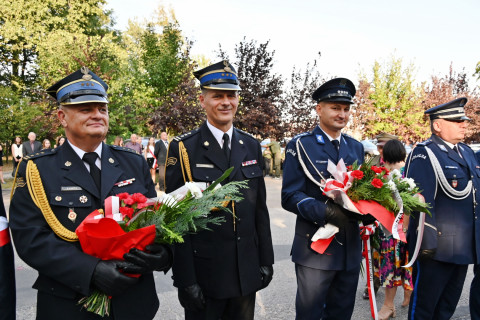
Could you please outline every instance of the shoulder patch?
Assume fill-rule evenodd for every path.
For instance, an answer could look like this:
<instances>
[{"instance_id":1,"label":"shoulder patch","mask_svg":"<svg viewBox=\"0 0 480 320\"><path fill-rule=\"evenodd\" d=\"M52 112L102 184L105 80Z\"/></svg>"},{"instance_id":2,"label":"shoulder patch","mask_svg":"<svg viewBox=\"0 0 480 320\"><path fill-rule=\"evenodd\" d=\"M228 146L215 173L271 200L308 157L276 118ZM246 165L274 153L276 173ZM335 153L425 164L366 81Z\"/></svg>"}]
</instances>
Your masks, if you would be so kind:
<instances>
[{"instance_id":1,"label":"shoulder patch","mask_svg":"<svg viewBox=\"0 0 480 320\"><path fill-rule=\"evenodd\" d=\"M39 158L45 156L47 156L52 155L57 153L56 149L45 149L33 154L31 154L23 158L23 159L27 160L31 160Z\"/></svg>"},{"instance_id":2,"label":"shoulder patch","mask_svg":"<svg viewBox=\"0 0 480 320\"><path fill-rule=\"evenodd\" d=\"M200 129L201 128L197 128L191 131L178 136L174 138L172 139L176 141L181 141L186 139L198 133Z\"/></svg>"}]
</instances>

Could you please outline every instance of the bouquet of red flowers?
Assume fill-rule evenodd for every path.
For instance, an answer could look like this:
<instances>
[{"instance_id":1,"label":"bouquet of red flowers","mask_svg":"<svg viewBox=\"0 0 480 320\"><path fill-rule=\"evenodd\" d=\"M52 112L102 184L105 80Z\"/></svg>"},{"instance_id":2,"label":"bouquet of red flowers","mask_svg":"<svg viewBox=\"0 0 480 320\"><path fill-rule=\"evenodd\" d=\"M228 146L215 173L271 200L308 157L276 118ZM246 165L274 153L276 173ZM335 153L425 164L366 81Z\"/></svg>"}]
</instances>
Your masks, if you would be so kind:
<instances>
[{"instance_id":1,"label":"bouquet of red flowers","mask_svg":"<svg viewBox=\"0 0 480 320\"><path fill-rule=\"evenodd\" d=\"M324 193L346 209L359 214L370 214L383 225L384 229L392 233L394 238L406 242L406 237L401 228L404 214L408 215L415 211L428 213L429 204L424 202L412 178L402 178L402 174L397 170L390 172L384 167L373 166L370 161L360 165L356 162L347 170L342 158L336 166L330 160L327 169L334 178L324 180L322 186ZM317 246L323 243L320 249L324 251L337 231L339 229L328 224L324 228L320 228L311 241L322 240Z\"/></svg>"},{"instance_id":2,"label":"bouquet of red flowers","mask_svg":"<svg viewBox=\"0 0 480 320\"><path fill-rule=\"evenodd\" d=\"M161 197L149 199L138 193L133 194L123 193L105 199L105 213L100 209L93 212L80 224L76 231L83 251L86 253L104 260L118 259L123 261L123 255L133 248L144 250L147 245L154 243L170 244L183 242L183 235L209 229L208 224L219 224L225 221L221 216L212 216L208 213L213 209L218 209L232 213L224 201L242 201L240 189L247 187L247 181L233 181L223 186L219 184L228 176L234 168L230 168L222 176L209 186L204 183L198 183L188 182L182 187L169 194L165 194ZM108 315L110 308L110 297L96 289L90 296L82 298L79 302L84 308L101 316Z\"/></svg>"}]
</instances>

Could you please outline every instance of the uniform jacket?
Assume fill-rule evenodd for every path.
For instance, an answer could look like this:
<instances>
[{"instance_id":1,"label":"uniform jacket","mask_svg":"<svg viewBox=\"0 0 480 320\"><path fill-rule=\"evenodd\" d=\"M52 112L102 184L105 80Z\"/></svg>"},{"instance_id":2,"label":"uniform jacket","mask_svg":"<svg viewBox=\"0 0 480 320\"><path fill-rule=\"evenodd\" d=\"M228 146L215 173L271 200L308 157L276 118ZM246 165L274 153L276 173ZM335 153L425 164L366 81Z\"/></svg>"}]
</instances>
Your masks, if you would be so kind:
<instances>
[{"instance_id":1,"label":"uniform jacket","mask_svg":"<svg viewBox=\"0 0 480 320\"><path fill-rule=\"evenodd\" d=\"M38 271L39 275L33 287L38 290L61 298L54 308L58 308L59 317L63 319L85 319L78 315L66 315L62 313L62 300L67 299L77 300L91 292L91 281L98 259L83 253L78 242L70 242L63 240L56 235L47 223L41 211L33 202L25 181L26 165L28 161L34 161L39 171L45 192L52 210L61 224L71 231L75 230L85 217L94 210L102 207L106 197L123 192L133 193L138 192L153 198L156 194L146 161L142 156L121 147L103 145L101 161L101 191L99 191L83 162L67 142L56 149L43 151L23 158L18 170L16 188L10 207L10 221L14 244L19 255L25 262ZM112 299L112 308L116 319L153 319L159 305L152 274L141 276L139 283L133 286L123 294ZM123 187L113 186L116 182L134 178L134 182ZM78 215L74 223L67 218L70 208Z\"/></svg>"},{"instance_id":2,"label":"uniform jacket","mask_svg":"<svg viewBox=\"0 0 480 320\"><path fill-rule=\"evenodd\" d=\"M157 159L158 164L160 165L164 165L165 163L167 152L167 147L165 146L164 141L160 139L160 140L155 143L155 146L154 153Z\"/></svg>"},{"instance_id":3,"label":"uniform jacket","mask_svg":"<svg viewBox=\"0 0 480 320\"><path fill-rule=\"evenodd\" d=\"M471 178L474 190L480 190L480 169L476 161L473 151L465 144L459 143L463 159L441 139L434 134L430 139L418 145L409 156L405 170L407 177L413 178L426 202L431 204L430 212L433 216L426 215L424 232L421 249L436 249L435 260L451 263L462 264L480 263L480 207L475 203L480 203L480 195L477 191L475 200L472 192L464 200L455 200L448 196L441 187L439 182L436 178L426 148L428 147L436 156L448 182L455 190L463 190ZM410 245L410 251L413 252L413 247L416 242L416 233L418 222L418 214L411 217L407 241Z\"/></svg>"},{"instance_id":4,"label":"uniform jacket","mask_svg":"<svg viewBox=\"0 0 480 320\"><path fill-rule=\"evenodd\" d=\"M185 243L175 247L175 256L173 267L174 285L179 288L186 287L198 282L206 296L220 299L243 296L258 290L261 286L260 266L271 266L274 261L269 216L266 204L266 190L262 172L263 163L260 145L253 137L235 128L232 137L230 163L228 164L221 148L205 123L200 128L176 138L170 144L167 158L166 175L166 191L170 192L184 185L179 156L179 142L183 141L188 153L193 180L203 182L212 182L221 176L225 170L233 165L234 169L229 176L230 181L248 180L248 188L242 190L244 200L235 203L236 223L234 228L232 215L223 211L212 212L211 214L224 216L226 221L219 226L211 225L212 231L202 231L197 234L185 237Z\"/></svg>"},{"instance_id":5,"label":"uniform jacket","mask_svg":"<svg viewBox=\"0 0 480 320\"><path fill-rule=\"evenodd\" d=\"M361 246L358 222L353 220L345 227L341 228L324 254L318 254L310 248L312 236L318 229L326 224L325 217L326 202L329 198L323 195L321 189L307 177L299 161L299 153L295 144L299 139L305 148L299 151L308 170L317 182L321 182L317 169L326 180L331 177L327 169L329 159L336 163L337 152L334 146L318 126L311 132L300 134L290 141L287 146L284 167L282 191L281 195L283 208L297 215L294 239L292 249L292 261L301 265L315 269L330 270L348 270L359 267L361 259ZM364 154L363 144L343 133L339 151L339 158L343 158L346 165L351 165L356 161L363 164ZM316 169L316 171L308 159L309 157Z\"/></svg>"},{"instance_id":6,"label":"uniform jacket","mask_svg":"<svg viewBox=\"0 0 480 320\"><path fill-rule=\"evenodd\" d=\"M41 150L42 149L42 145L41 142L37 141L34 141L34 149L32 150L30 143L30 141L25 141L27 142L23 142L22 147L23 145L23 156L27 156L35 153Z\"/></svg>"}]
</instances>

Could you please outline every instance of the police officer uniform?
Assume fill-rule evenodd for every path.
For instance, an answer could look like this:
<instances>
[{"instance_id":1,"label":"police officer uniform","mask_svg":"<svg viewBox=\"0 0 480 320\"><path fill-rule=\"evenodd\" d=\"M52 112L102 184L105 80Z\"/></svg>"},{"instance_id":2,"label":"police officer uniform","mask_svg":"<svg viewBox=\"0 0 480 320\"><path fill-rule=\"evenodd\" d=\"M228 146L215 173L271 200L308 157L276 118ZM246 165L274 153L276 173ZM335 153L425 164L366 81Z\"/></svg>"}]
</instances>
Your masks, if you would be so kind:
<instances>
[{"instance_id":1,"label":"police officer uniform","mask_svg":"<svg viewBox=\"0 0 480 320\"><path fill-rule=\"evenodd\" d=\"M318 125L313 131L298 135L287 144L281 196L283 208L297 215L292 251L292 260L296 265L298 287L296 301L297 319L338 319L349 319L353 311L361 258L361 242L358 221L352 220L341 228L323 255L311 250L311 238L319 228L327 224L325 217L326 203L328 199L318 185L332 176L327 170L328 160L336 164L340 158L349 166L356 161L363 164L364 154L363 144L345 134L341 134L339 151ZM355 87L348 79L339 78L328 81L315 91L313 98L318 101L354 103Z\"/></svg>"},{"instance_id":2,"label":"police officer uniform","mask_svg":"<svg viewBox=\"0 0 480 320\"><path fill-rule=\"evenodd\" d=\"M470 292L470 315L472 320L480 320L480 264L476 263L474 266L474 278L471 285ZM475 154L477 161L477 169L480 168L480 151L477 151ZM480 231L476 230L477 234Z\"/></svg>"},{"instance_id":3,"label":"police officer uniform","mask_svg":"<svg viewBox=\"0 0 480 320\"><path fill-rule=\"evenodd\" d=\"M185 309L186 319L219 319L222 315L222 309L227 301L236 303L236 314L226 318L233 319L253 319L255 292L269 284L262 282L261 266L273 266L274 259L268 210L266 204L266 192L263 174L263 159L260 145L254 137L233 127L230 145L231 150L229 160L224 155L224 151L205 122L201 127L173 139L169 146L166 164L166 192L170 192L182 186L188 181L211 183L217 179L230 167L234 168L227 181L248 181L248 188L241 190L244 200L229 204L229 208L233 211L233 215L220 211L211 212L212 215L224 217L226 221L220 225L210 225L211 231L204 231L184 237L185 242L175 246L175 257L172 269L174 282L179 291L198 284L206 300L205 310L198 312ZM202 88L224 90L240 90L235 71L227 61L218 63L196 72L195 76L200 80ZM251 305L244 308L242 300L245 296ZM186 153L181 153L179 149L184 149Z\"/></svg>"},{"instance_id":4,"label":"police officer uniform","mask_svg":"<svg viewBox=\"0 0 480 320\"><path fill-rule=\"evenodd\" d=\"M480 186L480 171L473 152L466 144L458 143L454 146L433 133L431 138L419 144L408 157L405 170L407 177L413 178L425 199L431 206L431 216L426 215L420 255L413 268L413 280L415 285L409 311L409 319L450 319L454 312L462 291L468 264L480 263L480 208L477 204L480 200L477 190ZM440 119L455 121L470 120L465 115L464 108L467 98L460 98L425 111L431 120ZM416 241L419 213L411 216L407 240L410 246L410 252L413 252Z\"/></svg>"},{"instance_id":5,"label":"police officer uniform","mask_svg":"<svg viewBox=\"0 0 480 320\"><path fill-rule=\"evenodd\" d=\"M38 271L38 277L32 288L38 289L37 302L37 319L105 319L84 310L78 304L79 299L92 293L92 276L100 259L82 252L75 230L88 214L103 207L104 201L108 196L124 192L131 193L141 193L148 197L155 197L156 193L147 164L143 157L125 148L103 144L96 150L100 151L101 175L101 186L97 187L84 162L68 140L61 146L52 150L45 150L23 158L17 173L14 192L10 207L10 222L14 243L19 256L29 265ZM159 305L152 273L140 276L139 281L122 294L111 299L111 315L107 319L153 319ZM72 104L76 103L97 102L107 103L107 85L92 72L83 68L53 85L49 92L60 103Z\"/></svg>"}]
</instances>

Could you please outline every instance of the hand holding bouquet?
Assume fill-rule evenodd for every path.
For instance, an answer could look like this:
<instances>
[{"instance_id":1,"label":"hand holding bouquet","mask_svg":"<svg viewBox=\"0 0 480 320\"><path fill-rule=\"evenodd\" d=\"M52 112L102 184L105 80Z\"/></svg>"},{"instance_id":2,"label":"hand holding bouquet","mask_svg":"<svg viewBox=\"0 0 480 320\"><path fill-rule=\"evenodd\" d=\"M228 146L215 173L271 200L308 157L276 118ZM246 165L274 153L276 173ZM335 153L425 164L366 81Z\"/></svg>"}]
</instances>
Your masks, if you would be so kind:
<instances>
[{"instance_id":1,"label":"hand holding bouquet","mask_svg":"<svg viewBox=\"0 0 480 320\"><path fill-rule=\"evenodd\" d=\"M183 243L183 235L209 229L209 224L220 224L226 220L221 216L210 216L210 210L215 209L231 213L230 209L225 206L225 201L242 201L240 189L247 187L247 181L233 181L221 186L220 183L229 176L233 168L230 168L218 179L208 187L204 184L187 182L185 186L161 197L149 199L138 193L132 195L125 193L105 199L105 215L101 209L93 212L86 218L76 230L82 249L86 253L104 260L127 260L145 268L137 269L139 273L150 272L154 270L166 271L170 266L164 244ZM111 297L99 290L95 290L90 296L82 298L79 302L84 308L101 316L109 314ZM125 261L126 270L132 270ZM139 274L133 275L128 276L139 277Z\"/></svg>"}]
</instances>

